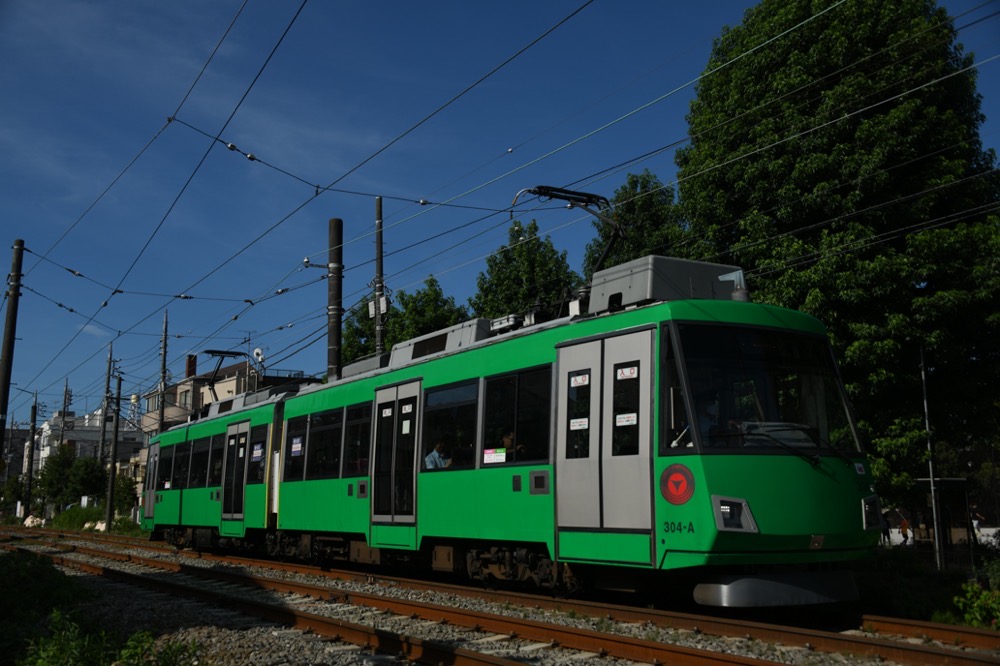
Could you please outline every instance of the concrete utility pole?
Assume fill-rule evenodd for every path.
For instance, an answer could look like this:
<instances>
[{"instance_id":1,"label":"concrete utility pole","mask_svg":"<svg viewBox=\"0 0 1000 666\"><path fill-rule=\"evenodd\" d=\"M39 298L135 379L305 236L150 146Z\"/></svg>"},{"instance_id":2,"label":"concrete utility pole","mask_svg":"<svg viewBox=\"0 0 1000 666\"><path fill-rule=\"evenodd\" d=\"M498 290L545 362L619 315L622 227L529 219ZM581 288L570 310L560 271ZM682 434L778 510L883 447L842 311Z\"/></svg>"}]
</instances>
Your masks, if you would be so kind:
<instances>
[{"instance_id":1,"label":"concrete utility pole","mask_svg":"<svg viewBox=\"0 0 1000 666\"><path fill-rule=\"evenodd\" d=\"M30 412L30 421L29 440L27 460L27 468L25 486L25 508L26 516L30 515L34 457L34 447L36 431L37 413L38 405L36 391Z\"/></svg>"},{"instance_id":2,"label":"concrete utility pole","mask_svg":"<svg viewBox=\"0 0 1000 666\"><path fill-rule=\"evenodd\" d=\"M376 251L375 302L374 310L375 316L375 347L376 355L380 356L384 351L384 326L382 306L385 299L384 292L383 264L382 219L382 196L377 196L375 200L376 204L376 228L375 237Z\"/></svg>"},{"instance_id":3,"label":"concrete utility pole","mask_svg":"<svg viewBox=\"0 0 1000 666\"><path fill-rule=\"evenodd\" d=\"M20 283L24 244L23 239L16 239L14 243L11 273L8 277L7 306L6 320L2 344L0 351L0 450L3 450L6 434L7 416L13 361L13 355L16 330L18 305L20 293Z\"/></svg>"},{"instance_id":4,"label":"concrete utility pole","mask_svg":"<svg viewBox=\"0 0 1000 666\"><path fill-rule=\"evenodd\" d=\"M64 392L63 403L60 422L60 432L59 443L60 449L64 444L64 435L66 428L66 423L67 413L70 402L70 390L68 386L68 377L64 384Z\"/></svg>"},{"instance_id":5,"label":"concrete utility pole","mask_svg":"<svg viewBox=\"0 0 1000 666\"><path fill-rule=\"evenodd\" d=\"M328 352L327 356L328 366L328 381L333 381L339 379L341 374L341 334L343 310L342 301L343 261L343 220L339 218L330 218L328 232L329 237L328 290Z\"/></svg>"},{"instance_id":6,"label":"concrete utility pole","mask_svg":"<svg viewBox=\"0 0 1000 666\"><path fill-rule=\"evenodd\" d=\"M99 445L100 460L103 465L106 461L105 454L106 442L107 418L110 405L110 382L112 366L112 346L110 343L108 356L105 388L102 401L101 418L101 425Z\"/></svg>"},{"instance_id":7,"label":"concrete utility pole","mask_svg":"<svg viewBox=\"0 0 1000 666\"><path fill-rule=\"evenodd\" d=\"M119 431L119 419L121 396L122 375L118 374L116 378L116 391L113 421L114 424L111 445L110 462L108 476L108 484L106 502L105 531L110 532L114 517L114 492L116 469L117 448Z\"/></svg>"},{"instance_id":8,"label":"concrete utility pole","mask_svg":"<svg viewBox=\"0 0 1000 666\"><path fill-rule=\"evenodd\" d=\"M933 538L936 567L939 572L943 567L941 528L938 513L938 505L933 460L933 450L929 420L929 410L927 392L927 385L923 343L920 347L920 362L923 393L923 402L927 442L930 490L932 509L934 540Z\"/></svg>"},{"instance_id":9,"label":"concrete utility pole","mask_svg":"<svg viewBox=\"0 0 1000 666\"><path fill-rule=\"evenodd\" d=\"M165 409L167 381L167 343L168 321L168 314L165 310L164 316L161 355L160 389L158 401L158 433L163 433L165 424Z\"/></svg>"}]
</instances>

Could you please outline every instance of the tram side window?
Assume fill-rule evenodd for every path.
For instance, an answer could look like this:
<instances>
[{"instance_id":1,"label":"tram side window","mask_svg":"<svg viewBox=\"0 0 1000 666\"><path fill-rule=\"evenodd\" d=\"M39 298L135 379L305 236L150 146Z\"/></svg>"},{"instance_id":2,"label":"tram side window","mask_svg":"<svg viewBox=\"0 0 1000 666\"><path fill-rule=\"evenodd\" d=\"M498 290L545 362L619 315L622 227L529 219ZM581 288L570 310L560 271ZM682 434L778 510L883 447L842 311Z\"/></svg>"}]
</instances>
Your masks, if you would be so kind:
<instances>
[{"instance_id":1,"label":"tram side window","mask_svg":"<svg viewBox=\"0 0 1000 666\"><path fill-rule=\"evenodd\" d=\"M545 367L487 379L485 393L485 414L483 440L483 464L544 461L549 458L551 398L551 366Z\"/></svg>"},{"instance_id":2,"label":"tram side window","mask_svg":"<svg viewBox=\"0 0 1000 666\"><path fill-rule=\"evenodd\" d=\"M613 411L612 456L638 455L640 446L639 438L640 432L639 422L640 412L640 362L636 361L616 364L614 368Z\"/></svg>"},{"instance_id":3,"label":"tram side window","mask_svg":"<svg viewBox=\"0 0 1000 666\"><path fill-rule=\"evenodd\" d=\"M187 488L187 479L189 470L191 450L191 446L190 442L184 442L175 446L174 461L171 487L178 490Z\"/></svg>"},{"instance_id":4,"label":"tram side window","mask_svg":"<svg viewBox=\"0 0 1000 666\"><path fill-rule=\"evenodd\" d=\"M225 436L220 434L212 436L211 443L208 487L222 486L223 472L223 461L225 445Z\"/></svg>"},{"instance_id":5,"label":"tram side window","mask_svg":"<svg viewBox=\"0 0 1000 666\"><path fill-rule=\"evenodd\" d=\"M423 469L429 470L442 469L472 469L475 465L475 450L479 394L478 380L464 384L426 390L424 399L423 454Z\"/></svg>"},{"instance_id":6,"label":"tram side window","mask_svg":"<svg viewBox=\"0 0 1000 666\"><path fill-rule=\"evenodd\" d=\"M668 326L663 326L661 336L661 347L665 356L660 365L660 406L661 422L658 454L662 456L673 454L690 454L694 444L694 440L685 406L685 397L678 370L675 348L670 337L670 332Z\"/></svg>"},{"instance_id":7,"label":"tram side window","mask_svg":"<svg viewBox=\"0 0 1000 666\"><path fill-rule=\"evenodd\" d=\"M208 470L210 443L209 438L201 438L193 442L190 470L189 488L205 488L208 477Z\"/></svg>"},{"instance_id":8,"label":"tram side window","mask_svg":"<svg viewBox=\"0 0 1000 666\"><path fill-rule=\"evenodd\" d=\"M344 413L342 409L336 409L310 415L308 432L305 476L306 480L326 479L339 477L340 469L342 427Z\"/></svg>"},{"instance_id":9,"label":"tram side window","mask_svg":"<svg viewBox=\"0 0 1000 666\"><path fill-rule=\"evenodd\" d=\"M263 425L253 427L250 431L250 459L248 465L246 481L247 485L254 484L260 484L264 482L264 478L266 465L266 454L268 430L268 426Z\"/></svg>"},{"instance_id":10,"label":"tram side window","mask_svg":"<svg viewBox=\"0 0 1000 666\"><path fill-rule=\"evenodd\" d=\"M570 373L568 377L567 398L566 449L566 458L571 459L588 458L590 454L590 418L592 406L591 375L592 370L588 369Z\"/></svg>"},{"instance_id":11,"label":"tram side window","mask_svg":"<svg viewBox=\"0 0 1000 666\"><path fill-rule=\"evenodd\" d=\"M167 490L171 489L172 472L174 453L174 447L167 447L160 450L160 458L157 473L157 490Z\"/></svg>"},{"instance_id":12,"label":"tram side window","mask_svg":"<svg viewBox=\"0 0 1000 666\"><path fill-rule=\"evenodd\" d=\"M288 481L300 481L304 478L306 443L306 437L308 426L308 416L289 419L287 429L283 480Z\"/></svg>"},{"instance_id":13,"label":"tram side window","mask_svg":"<svg viewBox=\"0 0 1000 666\"><path fill-rule=\"evenodd\" d=\"M344 444L343 477L354 477L367 475L368 471L371 441L371 404L368 403L347 408Z\"/></svg>"}]
</instances>

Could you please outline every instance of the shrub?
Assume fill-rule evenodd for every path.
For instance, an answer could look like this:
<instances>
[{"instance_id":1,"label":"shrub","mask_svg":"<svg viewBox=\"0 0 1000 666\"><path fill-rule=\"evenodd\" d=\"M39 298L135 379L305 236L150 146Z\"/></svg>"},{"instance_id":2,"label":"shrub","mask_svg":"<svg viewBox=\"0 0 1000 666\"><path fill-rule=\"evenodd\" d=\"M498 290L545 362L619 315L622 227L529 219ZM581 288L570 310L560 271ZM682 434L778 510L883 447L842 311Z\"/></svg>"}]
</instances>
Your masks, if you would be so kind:
<instances>
[{"instance_id":1,"label":"shrub","mask_svg":"<svg viewBox=\"0 0 1000 666\"><path fill-rule=\"evenodd\" d=\"M120 645L103 632L85 632L80 626L58 611L54 611L49 621L49 633L32 641L26 657L18 662L18 666L191 666L199 664L199 648L194 642L189 645L173 642L157 647L153 636L148 632L139 632L131 636L124 645Z\"/></svg>"},{"instance_id":2,"label":"shrub","mask_svg":"<svg viewBox=\"0 0 1000 666\"><path fill-rule=\"evenodd\" d=\"M956 596L953 601L963 615L964 622L970 626L1000 630L1000 592L984 588L977 581L967 581L962 588L964 596Z\"/></svg>"},{"instance_id":3,"label":"shrub","mask_svg":"<svg viewBox=\"0 0 1000 666\"><path fill-rule=\"evenodd\" d=\"M49 620L47 633L32 640L25 658L17 663L21 666L51 666L57 664L65 666L102 666L113 662L116 651L112 641L102 632L94 634L81 631L80 627L58 610L54 610Z\"/></svg>"},{"instance_id":4,"label":"shrub","mask_svg":"<svg viewBox=\"0 0 1000 666\"><path fill-rule=\"evenodd\" d=\"M132 536L142 536L148 533L142 530L141 526L129 517L125 516L116 518L112 526L112 531L117 534Z\"/></svg>"},{"instance_id":5,"label":"shrub","mask_svg":"<svg viewBox=\"0 0 1000 666\"><path fill-rule=\"evenodd\" d=\"M83 507L75 506L61 513L52 520L51 526L58 529L71 530L82 530L87 523L94 523L105 520L105 509L98 507Z\"/></svg>"}]
</instances>

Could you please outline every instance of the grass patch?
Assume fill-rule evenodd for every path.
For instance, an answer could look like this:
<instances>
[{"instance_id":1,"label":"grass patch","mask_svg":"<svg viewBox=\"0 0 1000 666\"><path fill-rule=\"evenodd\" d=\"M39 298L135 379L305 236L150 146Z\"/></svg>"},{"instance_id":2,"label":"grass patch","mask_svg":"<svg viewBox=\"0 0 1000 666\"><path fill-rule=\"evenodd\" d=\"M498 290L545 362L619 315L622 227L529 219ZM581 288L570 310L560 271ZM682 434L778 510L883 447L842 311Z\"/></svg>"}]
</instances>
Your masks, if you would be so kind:
<instances>
[{"instance_id":1,"label":"grass patch","mask_svg":"<svg viewBox=\"0 0 1000 666\"><path fill-rule=\"evenodd\" d=\"M146 631L125 638L107 634L79 617L75 610L89 595L74 579L59 572L49 560L29 553L11 552L0 554L0 585L4 586L0 599L0 615L4 620L0 636L0 666L136 666L190 666L207 663L199 658L199 646L174 643L156 646L154 637Z\"/></svg>"}]
</instances>

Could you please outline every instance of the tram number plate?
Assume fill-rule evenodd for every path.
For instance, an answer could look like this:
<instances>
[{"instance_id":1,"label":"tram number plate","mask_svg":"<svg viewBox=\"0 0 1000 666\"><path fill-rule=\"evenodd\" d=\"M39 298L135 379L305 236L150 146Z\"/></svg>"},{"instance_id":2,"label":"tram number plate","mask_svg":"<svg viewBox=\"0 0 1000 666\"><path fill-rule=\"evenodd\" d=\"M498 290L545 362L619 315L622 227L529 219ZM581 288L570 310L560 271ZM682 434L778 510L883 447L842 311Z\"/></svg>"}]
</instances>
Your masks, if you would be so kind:
<instances>
[{"instance_id":1,"label":"tram number plate","mask_svg":"<svg viewBox=\"0 0 1000 666\"><path fill-rule=\"evenodd\" d=\"M667 521L663 523L663 532L670 533L691 534L695 534L695 528L692 522L679 522Z\"/></svg>"}]
</instances>

